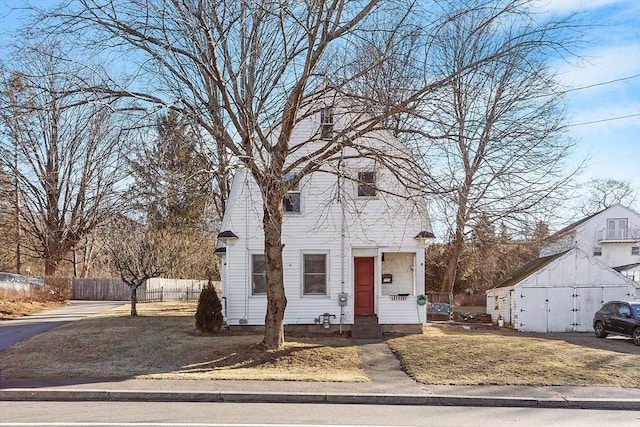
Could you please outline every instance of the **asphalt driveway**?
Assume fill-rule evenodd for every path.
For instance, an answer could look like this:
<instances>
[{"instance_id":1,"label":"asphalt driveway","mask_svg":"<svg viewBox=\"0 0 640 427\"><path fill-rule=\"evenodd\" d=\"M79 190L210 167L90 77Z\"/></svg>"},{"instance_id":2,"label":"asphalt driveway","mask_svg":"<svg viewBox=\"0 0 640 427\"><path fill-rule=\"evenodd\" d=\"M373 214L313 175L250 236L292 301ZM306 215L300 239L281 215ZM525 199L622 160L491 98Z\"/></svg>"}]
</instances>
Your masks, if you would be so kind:
<instances>
[{"instance_id":1,"label":"asphalt driveway","mask_svg":"<svg viewBox=\"0 0 640 427\"><path fill-rule=\"evenodd\" d=\"M593 332L584 333L572 332L566 332L564 333L552 333L540 334L531 333L530 336L552 340L560 340L572 344L588 348L612 351L620 353L635 354L640 354L640 347L633 344L632 338L611 334L605 339L596 338Z\"/></svg>"},{"instance_id":2,"label":"asphalt driveway","mask_svg":"<svg viewBox=\"0 0 640 427\"><path fill-rule=\"evenodd\" d=\"M78 320L97 313L126 304L122 301L84 301L74 300L69 302L65 306L23 317L19 319L13 320L0 321L0 352L18 342L45 331L72 321Z\"/></svg>"}]
</instances>

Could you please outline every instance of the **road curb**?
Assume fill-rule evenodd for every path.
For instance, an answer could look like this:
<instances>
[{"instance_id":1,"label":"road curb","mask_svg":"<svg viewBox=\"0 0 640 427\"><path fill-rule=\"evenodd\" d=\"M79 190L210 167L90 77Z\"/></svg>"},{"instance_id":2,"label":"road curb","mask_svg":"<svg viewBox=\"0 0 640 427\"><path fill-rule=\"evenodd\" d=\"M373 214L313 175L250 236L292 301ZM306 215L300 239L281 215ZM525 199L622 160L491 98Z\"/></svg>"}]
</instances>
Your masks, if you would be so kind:
<instances>
[{"instance_id":1,"label":"road curb","mask_svg":"<svg viewBox=\"0 0 640 427\"><path fill-rule=\"evenodd\" d=\"M58 390L36 389L0 389L0 401L121 401L156 402L184 402L285 403L362 404L430 406L515 407L538 408L593 409L620 410L640 410L640 399L600 399L578 398L549 398L482 396L375 394L305 393L286 393L202 391L198 392L178 391L110 390Z\"/></svg>"}]
</instances>

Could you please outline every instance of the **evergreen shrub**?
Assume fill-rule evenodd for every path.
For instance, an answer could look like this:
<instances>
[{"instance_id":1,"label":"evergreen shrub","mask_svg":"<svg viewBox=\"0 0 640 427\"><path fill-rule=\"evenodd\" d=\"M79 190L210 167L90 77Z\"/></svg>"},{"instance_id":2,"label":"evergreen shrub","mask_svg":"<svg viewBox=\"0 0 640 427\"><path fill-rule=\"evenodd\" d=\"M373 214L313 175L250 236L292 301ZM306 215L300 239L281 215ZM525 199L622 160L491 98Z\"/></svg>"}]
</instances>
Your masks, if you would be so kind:
<instances>
[{"instance_id":1,"label":"evergreen shrub","mask_svg":"<svg viewBox=\"0 0 640 427\"><path fill-rule=\"evenodd\" d=\"M223 325L222 304L212 283L209 281L207 285L202 289L199 298L197 309L195 315L197 329L202 332L217 332L221 330Z\"/></svg>"}]
</instances>

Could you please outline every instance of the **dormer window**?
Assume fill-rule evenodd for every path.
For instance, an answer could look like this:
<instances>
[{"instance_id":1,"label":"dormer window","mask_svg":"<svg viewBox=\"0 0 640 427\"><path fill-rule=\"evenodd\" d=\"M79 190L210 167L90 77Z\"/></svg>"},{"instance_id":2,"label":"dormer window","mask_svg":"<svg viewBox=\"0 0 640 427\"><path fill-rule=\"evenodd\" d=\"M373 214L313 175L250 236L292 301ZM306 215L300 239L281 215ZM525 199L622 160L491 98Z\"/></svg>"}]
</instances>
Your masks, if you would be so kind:
<instances>
[{"instance_id":1,"label":"dormer window","mask_svg":"<svg viewBox=\"0 0 640 427\"><path fill-rule=\"evenodd\" d=\"M334 124L333 109L329 107L326 107L320 110L320 139L331 139L333 136L333 128Z\"/></svg>"},{"instance_id":2,"label":"dormer window","mask_svg":"<svg viewBox=\"0 0 640 427\"><path fill-rule=\"evenodd\" d=\"M358 197L376 197L376 177L375 172L371 171L363 171L358 173Z\"/></svg>"},{"instance_id":3,"label":"dormer window","mask_svg":"<svg viewBox=\"0 0 640 427\"><path fill-rule=\"evenodd\" d=\"M289 190L285 195L283 201L283 211L285 212L300 213L301 202L299 186L297 186L294 188ZM290 173L285 176L285 183L287 183L295 178L297 176L293 173Z\"/></svg>"}]
</instances>

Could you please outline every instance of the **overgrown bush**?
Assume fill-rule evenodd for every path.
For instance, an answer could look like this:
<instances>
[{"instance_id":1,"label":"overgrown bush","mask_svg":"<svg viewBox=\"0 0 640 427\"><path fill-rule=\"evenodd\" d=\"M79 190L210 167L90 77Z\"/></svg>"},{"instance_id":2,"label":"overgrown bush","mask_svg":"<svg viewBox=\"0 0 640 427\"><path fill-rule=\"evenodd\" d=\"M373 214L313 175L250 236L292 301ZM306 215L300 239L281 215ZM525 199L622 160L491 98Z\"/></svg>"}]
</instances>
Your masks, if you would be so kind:
<instances>
[{"instance_id":1,"label":"overgrown bush","mask_svg":"<svg viewBox=\"0 0 640 427\"><path fill-rule=\"evenodd\" d=\"M50 277L45 277L45 288L50 295L50 299L56 301L65 301L71 299L72 295L71 289L72 285L71 286L72 281L70 278Z\"/></svg>"},{"instance_id":2,"label":"overgrown bush","mask_svg":"<svg viewBox=\"0 0 640 427\"><path fill-rule=\"evenodd\" d=\"M197 329L202 332L217 332L221 330L223 325L222 305L213 284L209 281L207 285L202 290L200 294L197 309L195 315Z\"/></svg>"}]
</instances>

